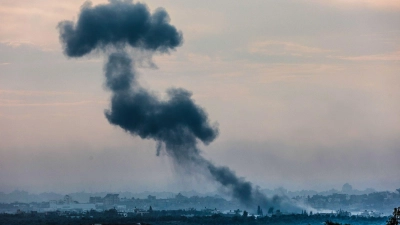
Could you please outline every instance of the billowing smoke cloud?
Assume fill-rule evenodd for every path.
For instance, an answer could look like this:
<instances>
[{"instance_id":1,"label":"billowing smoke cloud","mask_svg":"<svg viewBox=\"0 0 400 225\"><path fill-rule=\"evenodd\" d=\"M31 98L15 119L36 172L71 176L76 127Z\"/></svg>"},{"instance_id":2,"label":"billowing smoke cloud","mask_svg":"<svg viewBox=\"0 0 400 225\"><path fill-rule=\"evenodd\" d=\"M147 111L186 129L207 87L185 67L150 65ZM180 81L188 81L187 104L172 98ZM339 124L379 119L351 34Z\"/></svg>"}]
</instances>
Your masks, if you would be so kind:
<instances>
[{"instance_id":1,"label":"billowing smoke cloud","mask_svg":"<svg viewBox=\"0 0 400 225\"><path fill-rule=\"evenodd\" d=\"M161 8L157 9L152 15L146 5L141 3L137 3L133 4L132 1L122 1L112 0L109 4L99 5L94 8L89 0L83 5L76 25L71 21L64 21L59 23L60 38L64 46L65 53L71 57L79 57L89 53L95 49L104 49L109 46L115 46L123 47L127 44L133 47L155 51L165 52L182 44L182 34L173 26L169 25L170 19L167 12Z\"/></svg>"},{"instance_id":2,"label":"billowing smoke cloud","mask_svg":"<svg viewBox=\"0 0 400 225\"><path fill-rule=\"evenodd\" d=\"M106 85L113 93L111 101L111 107L105 114L110 123L117 125L133 135L137 135L144 139L150 138L159 142L159 146L165 145L165 148L168 154L181 164L188 163L198 160L200 155L199 151L196 147L198 139L206 145L214 140L218 134L218 130L216 126L210 125L206 112L201 108L195 104L191 98L191 93L183 89L171 89L167 90L168 100L162 101L140 86L135 79L135 74L132 69L132 62L128 55L124 52L117 52L109 55L108 61L105 67L106 79Z\"/></svg>"},{"instance_id":3,"label":"billowing smoke cloud","mask_svg":"<svg viewBox=\"0 0 400 225\"><path fill-rule=\"evenodd\" d=\"M164 53L174 49L183 43L182 35L170 22L167 12L159 7L154 13L150 13L146 5L129 1L118 1L114 0L106 4L93 7L90 3L86 2L82 8L77 22L65 21L59 23L60 39L63 45L65 54L70 57L81 57L95 50L110 52L105 68L106 86L112 93L110 108L105 111L105 116L111 124L116 125L133 135L137 135L144 139L152 139L158 142L157 152L163 150L179 166L186 168L193 166L200 168L229 191L235 199L248 206L260 204L266 207L279 204L279 199L271 200L262 195L251 183L237 177L233 171L226 167L219 167L202 157L197 146L198 140L207 145L218 136L218 129L216 124L211 124L204 109L194 103L189 91L182 89L176 89L172 88L167 91L167 99L162 100L147 90L140 86L136 78L133 61L124 50L128 46L141 50L153 52Z\"/></svg>"}]
</instances>

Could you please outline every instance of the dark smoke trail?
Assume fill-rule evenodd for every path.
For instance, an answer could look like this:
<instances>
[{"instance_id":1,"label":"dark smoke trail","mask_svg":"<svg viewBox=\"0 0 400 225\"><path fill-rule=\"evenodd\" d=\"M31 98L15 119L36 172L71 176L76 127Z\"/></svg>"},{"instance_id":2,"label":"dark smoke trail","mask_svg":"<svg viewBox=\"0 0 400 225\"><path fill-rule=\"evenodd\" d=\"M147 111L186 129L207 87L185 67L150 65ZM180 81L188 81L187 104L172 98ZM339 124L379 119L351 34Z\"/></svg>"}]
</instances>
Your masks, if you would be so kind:
<instances>
[{"instance_id":1,"label":"dark smoke trail","mask_svg":"<svg viewBox=\"0 0 400 225\"><path fill-rule=\"evenodd\" d=\"M140 86L135 76L134 63L124 49L127 45L133 48L153 52L166 53L182 44L182 34L174 26L170 25L168 13L162 8L157 9L154 13L150 13L146 5L129 1L119 1L113 0L108 4L100 5L93 7L90 2L86 2L82 8L77 22L65 21L59 23L60 39L63 45L65 54L70 57L81 57L95 50L107 52L112 51L104 68L106 78L105 85L112 93L110 108L105 111L105 116L111 124L119 126L130 134L139 136L143 139L152 139L157 141L157 153L163 150L172 158L177 165L186 168L194 165L207 171L212 178L230 191L233 197L245 205L252 206L258 204L268 207L280 202L268 199L262 194L249 182L237 177L235 173L227 167L219 167L202 157L197 146L198 140L207 145L213 141L218 135L218 129L216 124L211 124L204 109L194 103L188 90L172 88L167 91L167 100L161 100L147 90Z\"/></svg>"},{"instance_id":2,"label":"dark smoke trail","mask_svg":"<svg viewBox=\"0 0 400 225\"><path fill-rule=\"evenodd\" d=\"M150 138L165 145L164 149L169 156L178 164L185 167L192 165L204 167L208 170L214 179L232 192L233 197L237 199L242 203L249 206L259 204L265 206L272 206L272 203L256 189L254 189L251 183L237 177L233 171L226 167L218 167L213 164L202 157L197 146L197 139L207 144L214 140L218 133L217 128L209 124L206 112L194 103L189 92L182 89L171 89L167 91L168 99L165 101L161 101L137 84L132 69L132 64L131 60L127 54L123 52L120 52L111 54L105 67L106 75L106 84L113 92L111 103L111 108L105 112L107 118L111 124L117 125L133 135L138 135L144 139ZM120 81L132 80L132 85L128 87L123 86ZM159 143L158 150L163 147Z\"/></svg>"},{"instance_id":3,"label":"dark smoke trail","mask_svg":"<svg viewBox=\"0 0 400 225\"><path fill-rule=\"evenodd\" d=\"M175 160L180 163L188 163L198 160L200 154L197 146L197 139L207 144L214 140L218 134L218 129L214 126L210 125L205 111L194 103L191 97L191 93L183 89L169 89L167 92L168 98L166 101L162 101L141 87L135 79L131 60L125 52L117 52L109 55L109 59L105 67L106 77L106 85L113 93L111 101L111 108L104 113L111 124L117 125L133 135L137 135L144 139L152 139L164 144L168 154ZM127 80L132 82L125 86Z\"/></svg>"}]
</instances>

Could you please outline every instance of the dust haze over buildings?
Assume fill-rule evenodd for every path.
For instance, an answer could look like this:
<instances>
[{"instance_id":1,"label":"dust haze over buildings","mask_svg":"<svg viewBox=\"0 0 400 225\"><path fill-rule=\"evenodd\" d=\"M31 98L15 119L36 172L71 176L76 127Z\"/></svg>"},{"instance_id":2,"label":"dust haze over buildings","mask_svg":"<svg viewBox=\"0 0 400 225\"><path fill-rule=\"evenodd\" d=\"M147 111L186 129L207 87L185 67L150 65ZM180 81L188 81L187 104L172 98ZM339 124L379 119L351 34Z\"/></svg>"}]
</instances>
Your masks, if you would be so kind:
<instances>
[{"instance_id":1,"label":"dust haze over buildings","mask_svg":"<svg viewBox=\"0 0 400 225\"><path fill-rule=\"evenodd\" d=\"M120 127L130 134L145 139L154 139L157 143L157 155L162 151L172 158L178 168L185 169L210 177L224 187L232 196L243 204L249 206L260 205L267 207L283 204L290 207L289 203L282 203L283 199L277 197L270 200L249 182L236 176L235 172L227 167L217 166L202 156L197 145L199 140L206 145L212 142L218 135L218 128L216 123L211 123L205 110L194 102L191 91L179 88L171 88L167 90L167 98L162 100L138 83L135 67L135 63L126 50L130 47L140 51L163 54L174 50L183 43L183 34L170 24L170 19L167 12L162 8L156 9L152 14L145 4L114 0L106 4L94 6L89 2L84 3L76 23L69 21L61 21L58 26L61 41L63 45L65 54L69 57L82 57L94 51L102 52L109 56L104 68L106 80L105 85L112 93L110 108L105 111L105 116L110 123Z\"/></svg>"}]
</instances>

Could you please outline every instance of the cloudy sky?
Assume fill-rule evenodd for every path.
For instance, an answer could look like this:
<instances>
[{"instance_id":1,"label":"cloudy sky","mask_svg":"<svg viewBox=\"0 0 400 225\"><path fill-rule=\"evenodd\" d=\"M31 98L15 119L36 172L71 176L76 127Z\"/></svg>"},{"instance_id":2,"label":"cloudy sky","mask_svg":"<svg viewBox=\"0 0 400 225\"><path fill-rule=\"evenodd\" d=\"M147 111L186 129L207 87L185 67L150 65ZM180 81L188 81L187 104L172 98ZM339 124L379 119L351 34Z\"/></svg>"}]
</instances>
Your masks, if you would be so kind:
<instances>
[{"instance_id":1,"label":"cloudy sky","mask_svg":"<svg viewBox=\"0 0 400 225\"><path fill-rule=\"evenodd\" d=\"M323 190L333 188L339 189L347 181L356 189L374 188L380 190L393 190L400 187L400 181L397 174L400 169L400 2L396 0L297 0L205 1L185 0L173 1L149 0L145 2L152 11L163 6L170 15L172 24L183 32L184 44L168 55L154 55L153 60L158 68L152 68L147 61L139 62L140 83L162 97L168 87L182 87L191 91L196 102L207 111L212 122L219 122L220 136L208 146L201 146L203 156L219 165L229 165L240 176L264 188L286 187L291 190L304 189ZM104 110L108 108L110 96L104 85L103 65L105 58L99 53L76 59L69 59L63 54L56 27L59 21L77 19L83 0L63 1L36 0L26 1L0 0L0 132L0 191L7 192L17 189L39 192L46 191L64 192L87 191L141 191L213 190L219 187L199 181L178 171L167 157L156 157L154 142L131 136L119 128L110 125L104 116ZM107 1L93 1L94 5Z\"/></svg>"}]
</instances>

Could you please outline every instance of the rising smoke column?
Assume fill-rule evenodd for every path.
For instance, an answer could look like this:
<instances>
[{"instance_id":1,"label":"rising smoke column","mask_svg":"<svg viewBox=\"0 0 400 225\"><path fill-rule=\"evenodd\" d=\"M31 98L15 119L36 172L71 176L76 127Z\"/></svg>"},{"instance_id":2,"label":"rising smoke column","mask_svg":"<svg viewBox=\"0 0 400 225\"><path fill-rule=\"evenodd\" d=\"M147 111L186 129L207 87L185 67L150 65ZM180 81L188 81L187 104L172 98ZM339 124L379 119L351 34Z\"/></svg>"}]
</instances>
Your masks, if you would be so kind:
<instances>
[{"instance_id":1,"label":"rising smoke column","mask_svg":"<svg viewBox=\"0 0 400 225\"><path fill-rule=\"evenodd\" d=\"M182 44L183 40L181 32L171 25L167 12L161 8L157 9L154 13L150 13L145 4L126 1L111 0L108 4L94 6L88 1L82 7L77 22L67 21L60 22L58 27L65 54L70 57L81 57L95 51L103 52L109 56L104 68L106 80L105 85L112 93L110 108L104 112L109 123L120 127L132 135L139 136L143 139L152 139L157 141L157 151L164 150L178 166L185 168L195 166L207 171L210 176L228 190L235 199L248 206L259 204L266 208L279 203L279 199L271 200L262 195L251 183L239 177L227 167L219 167L204 158L197 146L198 140L207 145L213 141L218 135L218 129L216 124L211 124L204 109L194 103L188 90L172 88L167 91L167 100L161 100L140 85L137 80L134 68L134 62L124 49L128 47L155 53L167 53Z\"/></svg>"}]
</instances>

